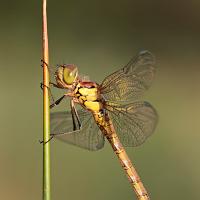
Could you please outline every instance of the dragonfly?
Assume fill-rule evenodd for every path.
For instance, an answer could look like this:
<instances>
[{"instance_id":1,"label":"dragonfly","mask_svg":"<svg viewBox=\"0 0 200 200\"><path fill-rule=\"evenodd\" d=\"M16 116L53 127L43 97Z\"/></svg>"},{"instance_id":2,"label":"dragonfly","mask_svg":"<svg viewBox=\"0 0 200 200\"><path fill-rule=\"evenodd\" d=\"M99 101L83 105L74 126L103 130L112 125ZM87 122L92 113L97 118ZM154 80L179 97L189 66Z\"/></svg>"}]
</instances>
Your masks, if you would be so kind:
<instances>
[{"instance_id":1,"label":"dragonfly","mask_svg":"<svg viewBox=\"0 0 200 200\"><path fill-rule=\"evenodd\" d=\"M51 138L56 138L79 147L93 151L103 148L106 138L110 144L127 176L129 181L139 200L146 200L150 198L137 172L127 154L124 147L133 147L138 146L145 142L148 137L154 132L158 119L157 112L151 104L145 101L140 100L144 93L150 86L155 74L155 60L153 55L148 51L141 51L136 57L132 58L128 64L105 78L101 84L89 80L85 80L78 75L78 69L76 65L72 64L58 65L54 75L56 83L50 82L52 86L67 90L65 94L51 104L50 108L52 108L60 103L66 97L70 99L70 110L62 112L53 112L50 117L51 133ZM77 103L81 109L77 109Z\"/></svg>"}]
</instances>

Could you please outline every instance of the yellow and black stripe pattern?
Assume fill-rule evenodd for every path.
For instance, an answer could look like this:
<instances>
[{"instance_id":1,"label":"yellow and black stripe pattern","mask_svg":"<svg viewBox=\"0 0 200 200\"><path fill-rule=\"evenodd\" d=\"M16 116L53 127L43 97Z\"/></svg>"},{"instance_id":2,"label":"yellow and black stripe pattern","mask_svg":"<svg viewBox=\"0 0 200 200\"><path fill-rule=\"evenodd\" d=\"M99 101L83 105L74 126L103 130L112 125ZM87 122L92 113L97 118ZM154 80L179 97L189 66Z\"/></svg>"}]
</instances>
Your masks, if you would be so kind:
<instances>
[{"instance_id":1,"label":"yellow and black stripe pattern","mask_svg":"<svg viewBox=\"0 0 200 200\"><path fill-rule=\"evenodd\" d=\"M83 106L88 110L92 112L99 112L102 108L102 104L100 100L100 96L98 92L97 84L93 82L79 82L74 91L74 96L78 99L79 103Z\"/></svg>"}]
</instances>

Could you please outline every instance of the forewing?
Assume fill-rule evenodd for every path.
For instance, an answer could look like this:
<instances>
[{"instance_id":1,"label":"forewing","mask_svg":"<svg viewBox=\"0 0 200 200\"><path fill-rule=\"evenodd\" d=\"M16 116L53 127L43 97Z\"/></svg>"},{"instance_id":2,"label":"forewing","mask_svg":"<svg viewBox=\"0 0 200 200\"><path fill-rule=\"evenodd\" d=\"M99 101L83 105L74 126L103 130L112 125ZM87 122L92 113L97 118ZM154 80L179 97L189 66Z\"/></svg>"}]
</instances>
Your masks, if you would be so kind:
<instances>
[{"instance_id":1,"label":"forewing","mask_svg":"<svg viewBox=\"0 0 200 200\"><path fill-rule=\"evenodd\" d=\"M130 104L124 105L119 105L111 103L107 103L106 108L109 112L110 110L109 115L113 123L115 130L124 146L128 147L141 145L153 132L156 126L158 119L158 117L155 109L147 102L135 102Z\"/></svg>"},{"instance_id":2,"label":"forewing","mask_svg":"<svg viewBox=\"0 0 200 200\"><path fill-rule=\"evenodd\" d=\"M81 126L80 130L73 131L73 125L71 113L70 111L63 112L59 112L51 113L51 135L52 135L56 138L68 143L71 144L90 150L94 151L100 149L104 146L104 137L103 135L96 124L91 114L87 111L83 110L79 110L78 113L81 122ZM76 128L77 126L78 128L78 121L75 121L76 125L77 124Z\"/></svg>"},{"instance_id":3,"label":"forewing","mask_svg":"<svg viewBox=\"0 0 200 200\"><path fill-rule=\"evenodd\" d=\"M100 90L101 94L105 97L106 100L116 102L132 102L140 97L143 93L143 92L149 88L153 79L155 72L155 60L153 56L150 52L146 51L142 51L126 65L126 66L110 75L104 79L104 80L100 86Z\"/></svg>"}]
</instances>

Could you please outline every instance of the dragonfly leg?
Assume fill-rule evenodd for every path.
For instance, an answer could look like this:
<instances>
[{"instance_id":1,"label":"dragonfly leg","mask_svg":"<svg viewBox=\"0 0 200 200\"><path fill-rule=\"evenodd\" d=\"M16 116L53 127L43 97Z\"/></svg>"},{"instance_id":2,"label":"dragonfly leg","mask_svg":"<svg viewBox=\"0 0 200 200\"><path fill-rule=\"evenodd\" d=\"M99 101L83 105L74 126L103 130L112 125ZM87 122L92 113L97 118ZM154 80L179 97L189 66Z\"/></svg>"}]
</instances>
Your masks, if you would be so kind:
<instances>
[{"instance_id":1,"label":"dragonfly leg","mask_svg":"<svg viewBox=\"0 0 200 200\"><path fill-rule=\"evenodd\" d=\"M52 135L50 135L50 138L45 142L42 140L43 141L39 140L40 144L43 144L44 145L52 140L54 136Z\"/></svg>"},{"instance_id":2,"label":"dragonfly leg","mask_svg":"<svg viewBox=\"0 0 200 200\"><path fill-rule=\"evenodd\" d=\"M76 109L74 104L74 100L72 99L70 102L71 111L73 124L73 129L74 131L78 129L79 131L81 127L80 117L79 119L78 113ZM76 120L78 123L78 127L77 129Z\"/></svg>"},{"instance_id":3,"label":"dragonfly leg","mask_svg":"<svg viewBox=\"0 0 200 200\"><path fill-rule=\"evenodd\" d=\"M47 67L48 69L51 73L54 73L54 70L52 68L54 67L50 67L43 59L41 59L42 65L41 63L41 67L44 67L44 63ZM50 81L49 84L57 88L59 88L61 87L58 87L58 85ZM43 84L43 86L44 86L44 85ZM62 89L63 88L61 88L61 89Z\"/></svg>"},{"instance_id":4,"label":"dragonfly leg","mask_svg":"<svg viewBox=\"0 0 200 200\"><path fill-rule=\"evenodd\" d=\"M62 100L67 96L65 95L64 95L55 101L52 101L54 102L50 105L50 109L54 107L55 106L59 105Z\"/></svg>"},{"instance_id":5,"label":"dragonfly leg","mask_svg":"<svg viewBox=\"0 0 200 200\"><path fill-rule=\"evenodd\" d=\"M45 87L47 87L49 91L49 93L51 97L53 103L50 105L50 109L57 105L59 105L62 100L67 96L70 96L70 93L68 94L69 93L65 94L61 97L55 101L51 91L50 87L47 86L42 83L40 83L41 90L42 89ZM51 83L49 84L53 84L55 83Z\"/></svg>"},{"instance_id":6,"label":"dragonfly leg","mask_svg":"<svg viewBox=\"0 0 200 200\"><path fill-rule=\"evenodd\" d=\"M72 97L73 93L72 95L70 92L65 94L55 101L50 105L50 109L54 107L55 106L59 105L62 100L66 97Z\"/></svg>"},{"instance_id":7,"label":"dragonfly leg","mask_svg":"<svg viewBox=\"0 0 200 200\"><path fill-rule=\"evenodd\" d=\"M44 86L45 88L46 86L49 91L49 93L51 97L53 104L55 103L54 97L53 97L50 87L47 86L42 83L40 83L40 86L43 91Z\"/></svg>"},{"instance_id":8,"label":"dragonfly leg","mask_svg":"<svg viewBox=\"0 0 200 200\"><path fill-rule=\"evenodd\" d=\"M51 86L61 89L63 88L58 87L58 85L52 82L49 82L50 85L53 85ZM48 88L50 88L42 83L40 83L40 86L42 90L44 86Z\"/></svg>"},{"instance_id":9,"label":"dragonfly leg","mask_svg":"<svg viewBox=\"0 0 200 200\"><path fill-rule=\"evenodd\" d=\"M52 73L54 72L53 67L49 66L43 59L41 59L42 65L41 63L41 67L45 67L43 66L46 65L49 71Z\"/></svg>"},{"instance_id":10,"label":"dragonfly leg","mask_svg":"<svg viewBox=\"0 0 200 200\"><path fill-rule=\"evenodd\" d=\"M61 89L64 89L60 87L56 84L52 82L50 82L48 83L54 87Z\"/></svg>"},{"instance_id":11,"label":"dragonfly leg","mask_svg":"<svg viewBox=\"0 0 200 200\"><path fill-rule=\"evenodd\" d=\"M48 68L49 66L42 58L41 60L41 64L42 62L41 67L45 66L43 65L45 64Z\"/></svg>"}]
</instances>

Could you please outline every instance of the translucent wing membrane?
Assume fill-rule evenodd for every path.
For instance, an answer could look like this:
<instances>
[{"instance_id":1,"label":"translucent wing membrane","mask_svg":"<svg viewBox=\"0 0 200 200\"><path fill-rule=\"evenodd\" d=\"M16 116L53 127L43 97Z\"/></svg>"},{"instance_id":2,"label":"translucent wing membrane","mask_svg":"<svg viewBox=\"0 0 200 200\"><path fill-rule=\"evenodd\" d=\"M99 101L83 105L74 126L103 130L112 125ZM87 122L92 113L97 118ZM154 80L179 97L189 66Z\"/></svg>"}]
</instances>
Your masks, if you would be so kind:
<instances>
[{"instance_id":1,"label":"translucent wing membrane","mask_svg":"<svg viewBox=\"0 0 200 200\"><path fill-rule=\"evenodd\" d=\"M133 146L137 146L143 143L153 132L157 123L158 116L154 108L147 102L135 102L130 104L124 105L119 105L107 102L106 109L110 111L109 114L112 121L115 129L123 145L129 147Z\"/></svg>"},{"instance_id":2,"label":"translucent wing membrane","mask_svg":"<svg viewBox=\"0 0 200 200\"><path fill-rule=\"evenodd\" d=\"M104 145L104 137L103 135L94 121L93 117L92 116L88 111L80 110L79 109L78 114L81 122L81 126L80 130L77 130L73 131L74 125L73 126L72 116L70 111L63 112L59 112L51 113L51 135L54 135L54 137L61 140L66 142L86 149L95 151L96 150L101 149ZM78 121L75 121L75 127L78 127Z\"/></svg>"},{"instance_id":3,"label":"translucent wing membrane","mask_svg":"<svg viewBox=\"0 0 200 200\"><path fill-rule=\"evenodd\" d=\"M107 77L104 80L100 86L100 90L102 95L106 98L104 99L115 102L123 101L128 102L132 102L140 97L146 89L147 90L150 86L155 72L155 68L154 66L155 62L154 58L150 52L146 51L143 51L139 53L137 57L132 59L126 66Z\"/></svg>"}]
</instances>

